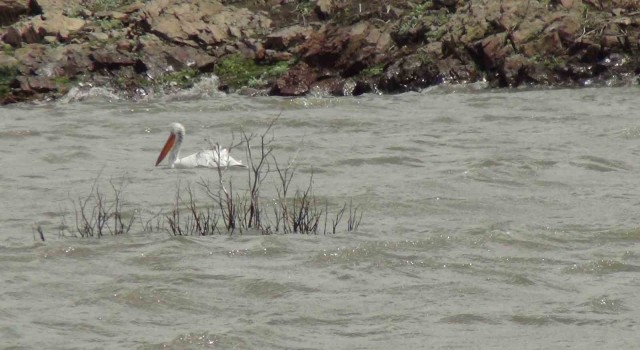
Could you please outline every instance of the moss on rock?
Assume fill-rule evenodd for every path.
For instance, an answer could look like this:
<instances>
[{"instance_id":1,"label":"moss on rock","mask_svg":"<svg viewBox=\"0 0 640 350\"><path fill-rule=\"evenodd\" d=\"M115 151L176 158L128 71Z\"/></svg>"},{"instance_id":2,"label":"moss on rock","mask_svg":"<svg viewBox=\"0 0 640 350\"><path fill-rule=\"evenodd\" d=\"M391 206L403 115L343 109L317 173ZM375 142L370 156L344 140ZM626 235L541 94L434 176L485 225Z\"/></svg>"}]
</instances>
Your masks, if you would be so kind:
<instances>
[{"instance_id":1,"label":"moss on rock","mask_svg":"<svg viewBox=\"0 0 640 350\"><path fill-rule=\"evenodd\" d=\"M247 58L238 53L222 58L216 65L213 72L220 78L223 83L234 89L236 89L244 86L259 87L266 84L268 80L272 80L281 76L289 70L290 63L285 61L281 61L269 64L258 64L255 60Z\"/></svg>"},{"instance_id":2,"label":"moss on rock","mask_svg":"<svg viewBox=\"0 0 640 350\"><path fill-rule=\"evenodd\" d=\"M0 102L6 99L11 92L10 86L17 76L19 72L17 68L13 66L0 66Z\"/></svg>"}]
</instances>

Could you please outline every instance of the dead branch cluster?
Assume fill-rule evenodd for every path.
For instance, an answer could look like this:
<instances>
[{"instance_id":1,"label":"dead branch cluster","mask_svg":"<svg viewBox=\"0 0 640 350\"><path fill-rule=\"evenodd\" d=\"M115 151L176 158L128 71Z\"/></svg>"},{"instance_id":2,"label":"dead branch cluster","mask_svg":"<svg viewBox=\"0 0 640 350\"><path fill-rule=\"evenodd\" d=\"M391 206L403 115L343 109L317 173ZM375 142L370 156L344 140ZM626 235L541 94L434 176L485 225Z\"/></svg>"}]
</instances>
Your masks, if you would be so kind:
<instances>
[{"instance_id":1,"label":"dead branch cluster","mask_svg":"<svg viewBox=\"0 0 640 350\"><path fill-rule=\"evenodd\" d=\"M202 179L198 183L217 208L226 231L232 233L236 230L255 229L264 234L279 233L300 233L305 234L336 233L337 227L347 206L346 202L339 213L333 217L331 231L327 230L326 222L329 215L329 202L319 203L313 192L313 171L311 174L306 188L295 190L291 196L290 188L296 172L295 156L288 159L286 165L281 165L273 153L275 138L273 134L273 127L277 118L270 123L262 134L248 134L242 131L239 144L230 146L230 148L244 145L247 162L247 190L236 194L231 178L224 177L226 169L222 167L217 167L217 181ZM266 205L265 200L261 195L261 189L266 179L273 174L277 175L275 189L278 198ZM347 231L357 230L362 218L361 210L350 203ZM325 225L321 232L320 221L325 216ZM194 203L187 203L186 208L191 207ZM213 149L220 149L217 144ZM188 193L192 189L187 188Z\"/></svg>"},{"instance_id":2,"label":"dead branch cluster","mask_svg":"<svg viewBox=\"0 0 640 350\"><path fill-rule=\"evenodd\" d=\"M113 197L109 198L100 189L99 182L100 176L98 176L93 183L90 193L85 198L80 197L71 201L73 205L75 213L76 231L82 237L100 237L106 234L116 235L128 233L131 228L135 218L135 212L126 213L123 191L127 183L124 177L117 184L112 178L109 182L112 191Z\"/></svg>"},{"instance_id":3,"label":"dead branch cluster","mask_svg":"<svg viewBox=\"0 0 640 350\"><path fill-rule=\"evenodd\" d=\"M295 155L287 160L286 166L279 163L274 154L274 142L273 127L277 118L270 123L262 134L248 134L242 131L239 142L232 142L228 149L244 147L247 161L247 187L241 191L236 191L231 177L223 165L214 169L214 176L200 179L196 184L177 185L175 198L171 210L161 210L144 220L141 210L133 210L124 204L123 193L126 182L124 178L119 182L109 181L112 195L109 199L99 187L99 176L94 182L88 196L71 200L75 213L76 231L82 237L100 237L105 234L117 235L129 232L137 218L143 232L164 231L172 235L208 235L255 230L263 234L284 233L317 234L336 233L344 214L348 213L346 231L356 231L362 219L362 211L350 201L337 208L337 213L329 214L330 202L319 203L313 192L313 171L309 177L306 188L290 190L296 171ZM260 194L264 182L270 175L275 177L275 199L266 199ZM212 149L218 150L218 162L223 162L219 144L211 144ZM206 197L204 202L197 198L196 189L201 189Z\"/></svg>"}]
</instances>

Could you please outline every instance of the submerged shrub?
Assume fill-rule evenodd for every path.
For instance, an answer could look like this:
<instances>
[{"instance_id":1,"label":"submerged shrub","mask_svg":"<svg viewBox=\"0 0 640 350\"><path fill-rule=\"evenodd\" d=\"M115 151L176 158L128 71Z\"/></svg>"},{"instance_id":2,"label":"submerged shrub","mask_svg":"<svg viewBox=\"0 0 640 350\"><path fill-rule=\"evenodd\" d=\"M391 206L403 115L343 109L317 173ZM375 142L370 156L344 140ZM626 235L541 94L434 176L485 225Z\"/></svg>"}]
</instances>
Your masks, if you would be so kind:
<instances>
[{"instance_id":1,"label":"submerged shrub","mask_svg":"<svg viewBox=\"0 0 640 350\"><path fill-rule=\"evenodd\" d=\"M76 231L82 237L100 237L105 234L119 235L129 232L137 218L144 232L163 231L173 235L198 235L202 236L256 230L264 234L284 233L319 234L336 233L344 214L348 213L346 231L357 230L362 218L362 212L358 206L354 207L352 201L343 204L336 213L330 213L328 201L320 202L314 194L312 170L305 188L292 190L291 185L298 172L294 156L283 165L273 154L275 140L272 130L277 118L270 123L262 134L248 134L242 131L240 140L228 147L229 151L233 148L244 147L247 163L246 174L247 188L242 191L236 191L231 177L227 176L227 168L215 168L213 177L201 179L196 188L189 184L184 187L178 184L172 208L159 211L149 219L143 220L140 212L130 209L130 205L124 201L123 191L127 182L123 178L118 184L111 179L109 196L100 188L98 178L94 182L88 195L72 200L75 213ZM275 188L276 198L263 198L261 194L263 182L270 176L277 176ZM204 202L196 198L198 188L209 200ZM216 144L211 144L211 149L222 149Z\"/></svg>"}]
</instances>

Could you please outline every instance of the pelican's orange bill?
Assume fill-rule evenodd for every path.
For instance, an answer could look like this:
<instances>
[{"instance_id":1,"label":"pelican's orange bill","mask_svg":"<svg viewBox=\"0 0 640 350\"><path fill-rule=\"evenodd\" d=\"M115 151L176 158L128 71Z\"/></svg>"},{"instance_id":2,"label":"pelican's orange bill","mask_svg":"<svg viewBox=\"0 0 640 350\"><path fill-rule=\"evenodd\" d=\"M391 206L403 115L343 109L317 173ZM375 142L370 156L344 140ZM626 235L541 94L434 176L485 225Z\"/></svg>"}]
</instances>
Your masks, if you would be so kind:
<instances>
[{"instance_id":1,"label":"pelican's orange bill","mask_svg":"<svg viewBox=\"0 0 640 350\"><path fill-rule=\"evenodd\" d=\"M175 141L176 137L175 134L171 133L159 155L155 165L156 167L164 159L169 151L173 148Z\"/></svg>"}]
</instances>

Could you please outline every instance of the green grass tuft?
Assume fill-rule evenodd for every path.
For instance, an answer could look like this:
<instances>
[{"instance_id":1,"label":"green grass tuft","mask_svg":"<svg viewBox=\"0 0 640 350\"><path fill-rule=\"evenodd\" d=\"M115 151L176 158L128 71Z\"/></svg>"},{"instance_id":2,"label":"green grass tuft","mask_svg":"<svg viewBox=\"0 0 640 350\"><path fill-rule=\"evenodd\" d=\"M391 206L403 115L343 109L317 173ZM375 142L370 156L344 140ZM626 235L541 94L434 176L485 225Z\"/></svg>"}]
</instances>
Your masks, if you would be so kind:
<instances>
[{"instance_id":1,"label":"green grass tuft","mask_svg":"<svg viewBox=\"0 0 640 350\"><path fill-rule=\"evenodd\" d=\"M162 85L176 87L181 89L191 87L194 85L195 80L197 80L200 74L199 70L192 68L188 68L186 69L166 74L161 77L158 82Z\"/></svg>"},{"instance_id":2,"label":"green grass tuft","mask_svg":"<svg viewBox=\"0 0 640 350\"><path fill-rule=\"evenodd\" d=\"M274 64L266 65L256 63L254 60L246 58L239 54L224 57L217 65L214 72L223 82L233 88L239 88L243 86L258 86L266 84L266 80L276 78L282 75L288 71L290 66L290 62L278 62Z\"/></svg>"},{"instance_id":3,"label":"green grass tuft","mask_svg":"<svg viewBox=\"0 0 640 350\"><path fill-rule=\"evenodd\" d=\"M84 0L83 5L89 10L93 12L104 11L110 11L115 10L123 6L129 5L135 2L135 0Z\"/></svg>"},{"instance_id":4,"label":"green grass tuft","mask_svg":"<svg viewBox=\"0 0 640 350\"><path fill-rule=\"evenodd\" d=\"M367 77L373 77L380 76L384 71L384 64L379 64L374 66L366 68L367 69L362 70L361 75Z\"/></svg>"},{"instance_id":5,"label":"green grass tuft","mask_svg":"<svg viewBox=\"0 0 640 350\"><path fill-rule=\"evenodd\" d=\"M11 82L17 77L18 73L18 69L14 67L0 66L0 98L7 96L11 92L10 86Z\"/></svg>"}]
</instances>

